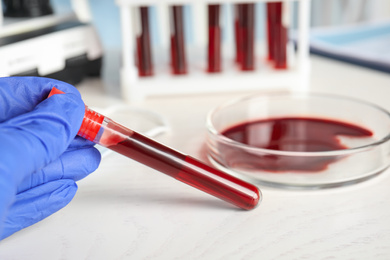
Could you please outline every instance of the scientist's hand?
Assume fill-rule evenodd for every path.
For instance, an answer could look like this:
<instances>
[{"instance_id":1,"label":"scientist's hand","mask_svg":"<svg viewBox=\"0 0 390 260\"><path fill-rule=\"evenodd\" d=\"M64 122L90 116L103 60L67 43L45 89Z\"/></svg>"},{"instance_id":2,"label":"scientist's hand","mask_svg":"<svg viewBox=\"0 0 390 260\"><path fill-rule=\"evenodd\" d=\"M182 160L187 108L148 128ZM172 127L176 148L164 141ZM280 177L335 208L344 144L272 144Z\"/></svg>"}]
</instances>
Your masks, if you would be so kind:
<instances>
[{"instance_id":1,"label":"scientist's hand","mask_svg":"<svg viewBox=\"0 0 390 260\"><path fill-rule=\"evenodd\" d=\"M29 77L12 77L8 78L0 78L0 240L47 217L67 205L75 195L77 188L75 181L82 179L98 167L100 160L100 153L94 148L92 143L76 136L83 118L85 107L78 91L72 86L63 82L45 78ZM54 86L68 94L57 95L47 98L50 91Z\"/></svg>"}]
</instances>

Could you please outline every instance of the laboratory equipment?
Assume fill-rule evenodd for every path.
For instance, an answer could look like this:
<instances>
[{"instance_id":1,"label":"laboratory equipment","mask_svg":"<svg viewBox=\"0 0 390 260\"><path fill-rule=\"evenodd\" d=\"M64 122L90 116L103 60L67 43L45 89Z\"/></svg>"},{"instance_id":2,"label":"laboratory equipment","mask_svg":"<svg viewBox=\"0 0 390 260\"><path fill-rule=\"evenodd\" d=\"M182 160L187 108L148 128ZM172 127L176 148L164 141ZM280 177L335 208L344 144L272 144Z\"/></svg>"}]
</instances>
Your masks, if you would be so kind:
<instances>
[{"instance_id":1,"label":"laboratory equipment","mask_svg":"<svg viewBox=\"0 0 390 260\"><path fill-rule=\"evenodd\" d=\"M274 68L281 69L287 69L287 60L288 24L290 23L286 16L288 17L288 12L287 8L288 4L284 2L267 2L267 24L268 46L268 58L273 64Z\"/></svg>"},{"instance_id":2,"label":"laboratory equipment","mask_svg":"<svg viewBox=\"0 0 390 260\"><path fill-rule=\"evenodd\" d=\"M148 7L140 7L138 11L139 13L137 21L138 21L137 38L137 62L138 72L139 76L149 76L153 75L153 70L152 55L150 39L149 13Z\"/></svg>"},{"instance_id":3,"label":"laboratory equipment","mask_svg":"<svg viewBox=\"0 0 390 260\"><path fill-rule=\"evenodd\" d=\"M255 186L209 166L196 159L177 151L125 127L102 115L86 107L84 118L81 126L78 135L130 158L168 175L176 179L203 191L235 205L239 207L247 210L255 208L261 199L261 194L256 186ZM54 87L52 91L49 95L64 93Z\"/></svg>"},{"instance_id":4,"label":"laboratory equipment","mask_svg":"<svg viewBox=\"0 0 390 260\"><path fill-rule=\"evenodd\" d=\"M153 0L146 2L138 0L117 0L116 2L120 9L122 46L122 63L120 81L123 98L127 101L132 102L139 101L151 96L156 96L236 92L259 90L288 90L307 91L309 87L309 73L310 69L308 40L309 38L310 0L272 1L263 0L259 1L234 2L229 0L213 1L180 1ZM285 37L279 41L284 47L278 52L282 57L282 64L277 66L284 69L275 69L274 62L269 62L267 58L266 38L260 40L256 35L256 26L264 20L264 31L266 31L266 2L283 2L282 23L293 18L292 11L296 10L296 21L297 27L294 33L296 46ZM154 55L154 76L145 78L138 76L136 63L134 57L135 43L133 9L147 5L153 10L154 28L158 39L152 45ZM186 73L178 75L171 72L171 35L173 14L172 9L173 5L181 7L185 15L184 24L185 34L190 36L184 38ZM245 6L251 19L243 19L243 28L249 29L247 36L246 56L247 60L243 67L235 62L236 58L236 38L234 34L235 20L238 27L238 20L235 16L236 6ZM209 11L209 5L219 6L219 28L221 32L220 51L221 70L216 73L210 73L210 66L209 62L218 60L216 50L214 59L210 59L210 45L218 46L216 38L208 37L210 28L209 22L216 21L217 10ZM259 12L261 4L265 10ZM290 28L282 27L291 33ZM253 47L251 38L255 37ZM294 4L294 8L286 7ZM253 26L255 30L252 36ZM283 37L288 35L281 33Z\"/></svg>"},{"instance_id":5,"label":"laboratory equipment","mask_svg":"<svg viewBox=\"0 0 390 260\"><path fill-rule=\"evenodd\" d=\"M237 46L236 51L237 51L236 60L239 65L239 68L244 71L250 71L255 69L255 31L255 7L254 3L247 3L243 4L238 4L236 8L237 10L237 17L235 23L237 25L236 42Z\"/></svg>"},{"instance_id":6,"label":"laboratory equipment","mask_svg":"<svg viewBox=\"0 0 390 260\"><path fill-rule=\"evenodd\" d=\"M208 67L207 71L211 73L220 72L222 68L221 67L221 33L222 33L220 24L220 20L221 6L218 4L209 4L208 7Z\"/></svg>"},{"instance_id":7,"label":"laboratory equipment","mask_svg":"<svg viewBox=\"0 0 390 260\"><path fill-rule=\"evenodd\" d=\"M4 14L0 12L0 76L42 76L56 79L73 84L77 83L87 76L100 76L102 64L103 52L100 40L94 27L91 22L88 6L82 6L80 1L72 1L72 8L61 10L51 10L50 1L4 1ZM0 10L2 6L0 0Z\"/></svg>"},{"instance_id":8,"label":"laboratory equipment","mask_svg":"<svg viewBox=\"0 0 390 260\"><path fill-rule=\"evenodd\" d=\"M359 182L375 176L387 168L389 164L390 116L389 112L373 104L350 98L331 95L297 93L293 94L279 93L268 93L242 97L225 103L218 106L209 113L207 121L208 135L207 143L208 147L208 156L213 165L222 170L254 183L287 188L302 188L313 189L340 186Z\"/></svg>"},{"instance_id":9,"label":"laboratory equipment","mask_svg":"<svg viewBox=\"0 0 390 260\"><path fill-rule=\"evenodd\" d=\"M171 59L172 73L176 75L185 74L187 73L187 65L185 48L184 29L183 6L179 5L175 5L170 7L171 39Z\"/></svg>"}]
</instances>

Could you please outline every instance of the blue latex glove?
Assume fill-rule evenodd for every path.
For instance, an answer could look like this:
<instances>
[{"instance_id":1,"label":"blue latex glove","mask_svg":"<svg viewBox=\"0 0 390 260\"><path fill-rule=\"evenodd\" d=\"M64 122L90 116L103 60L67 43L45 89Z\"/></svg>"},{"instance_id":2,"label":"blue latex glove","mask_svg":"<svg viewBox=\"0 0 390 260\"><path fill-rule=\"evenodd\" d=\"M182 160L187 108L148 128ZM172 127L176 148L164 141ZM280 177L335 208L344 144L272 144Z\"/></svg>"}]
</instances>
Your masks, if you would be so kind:
<instances>
[{"instance_id":1,"label":"blue latex glove","mask_svg":"<svg viewBox=\"0 0 390 260\"><path fill-rule=\"evenodd\" d=\"M63 82L45 78L31 77L11 77L7 78L0 78L0 240L47 217L67 205L75 195L77 188L75 181L82 179L98 167L100 160L100 153L93 147L93 143L76 136L83 118L85 107L78 91L72 86ZM54 86L67 93L46 98Z\"/></svg>"}]
</instances>

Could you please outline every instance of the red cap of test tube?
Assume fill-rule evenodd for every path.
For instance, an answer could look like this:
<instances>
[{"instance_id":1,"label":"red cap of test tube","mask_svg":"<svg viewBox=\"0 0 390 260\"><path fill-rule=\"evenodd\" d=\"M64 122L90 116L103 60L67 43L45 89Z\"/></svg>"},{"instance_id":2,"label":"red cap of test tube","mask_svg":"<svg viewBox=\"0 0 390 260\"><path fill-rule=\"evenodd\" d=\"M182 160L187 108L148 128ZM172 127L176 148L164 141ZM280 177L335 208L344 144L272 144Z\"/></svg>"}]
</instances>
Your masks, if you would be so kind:
<instances>
[{"instance_id":1,"label":"red cap of test tube","mask_svg":"<svg viewBox=\"0 0 390 260\"><path fill-rule=\"evenodd\" d=\"M78 135L82 137L91 141L95 141L94 140L98 133L101 127L101 125L105 117L89 109L85 109L85 112L84 117L82 123L78 132ZM55 87L53 87L48 96L49 97L56 94L65 94L64 92L60 90Z\"/></svg>"}]
</instances>

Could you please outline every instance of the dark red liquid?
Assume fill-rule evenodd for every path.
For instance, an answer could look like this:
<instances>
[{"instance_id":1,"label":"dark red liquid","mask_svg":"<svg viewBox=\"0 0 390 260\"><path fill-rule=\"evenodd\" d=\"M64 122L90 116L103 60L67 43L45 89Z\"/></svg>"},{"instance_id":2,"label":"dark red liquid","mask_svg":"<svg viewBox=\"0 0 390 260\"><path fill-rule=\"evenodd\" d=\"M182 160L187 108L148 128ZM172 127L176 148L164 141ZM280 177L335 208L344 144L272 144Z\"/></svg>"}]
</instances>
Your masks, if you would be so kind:
<instances>
[{"instance_id":1,"label":"dark red liquid","mask_svg":"<svg viewBox=\"0 0 390 260\"><path fill-rule=\"evenodd\" d=\"M267 4L267 25L268 47L268 59L274 63L274 67L278 69L283 69L287 68L287 28L283 25L282 20L282 2L272 2Z\"/></svg>"},{"instance_id":2,"label":"dark red liquid","mask_svg":"<svg viewBox=\"0 0 390 260\"><path fill-rule=\"evenodd\" d=\"M184 31L183 14L183 6L171 6L172 23L171 42L171 62L172 70L173 74L187 74L187 67L185 53Z\"/></svg>"},{"instance_id":3,"label":"dark red liquid","mask_svg":"<svg viewBox=\"0 0 390 260\"><path fill-rule=\"evenodd\" d=\"M208 18L209 16L208 25L209 34L208 55L208 72L221 72L221 39L220 16L220 5L208 5Z\"/></svg>"},{"instance_id":4,"label":"dark red liquid","mask_svg":"<svg viewBox=\"0 0 390 260\"><path fill-rule=\"evenodd\" d=\"M340 136L346 136L359 138L372 136L372 132L364 128L354 125L342 122L322 119L310 118L290 117L292 118L274 118L243 123L232 127L222 132L222 134L231 139L254 147L282 151L309 152L320 152L346 149L349 148L342 144L338 138ZM326 169L330 164L341 158L337 156L305 157L263 154L255 155L232 149L228 147L219 147L224 161L231 165L247 165L256 169L262 169L270 171L320 171Z\"/></svg>"},{"instance_id":5,"label":"dark red liquid","mask_svg":"<svg viewBox=\"0 0 390 260\"><path fill-rule=\"evenodd\" d=\"M240 64L242 60L242 54L243 56L242 49L242 40L239 36L239 18L240 10L242 6L241 4L236 4L234 8L235 15L234 26L234 30L236 49L236 60L235 60L237 64Z\"/></svg>"},{"instance_id":6,"label":"dark red liquid","mask_svg":"<svg viewBox=\"0 0 390 260\"><path fill-rule=\"evenodd\" d=\"M225 173L208 166L197 160L174 150L144 136L134 132L124 140L114 145L107 147L123 155L133 159L154 169L164 173L185 183L237 206L244 209L251 209L255 207L259 201L260 197L258 189L252 185Z\"/></svg>"},{"instance_id":7,"label":"dark red liquid","mask_svg":"<svg viewBox=\"0 0 390 260\"><path fill-rule=\"evenodd\" d=\"M238 44L238 53L237 55L241 70L247 71L248 70L255 70L255 62L254 39L254 35L255 13L255 8L253 3L249 4L238 4L238 28L237 35L238 39L236 41Z\"/></svg>"},{"instance_id":8,"label":"dark red liquid","mask_svg":"<svg viewBox=\"0 0 390 260\"><path fill-rule=\"evenodd\" d=\"M274 28L273 30L274 24L274 18L275 18L273 14L274 12L275 3L269 2L266 4L267 8L267 35L268 55L268 59L269 61L273 61L274 59L274 34Z\"/></svg>"},{"instance_id":9,"label":"dark red liquid","mask_svg":"<svg viewBox=\"0 0 390 260\"><path fill-rule=\"evenodd\" d=\"M137 64L138 68L139 76L148 76L153 75L152 52L151 54L150 39L149 23L148 12L148 7L139 7L141 22L140 20L141 28L141 34L137 36Z\"/></svg>"}]
</instances>

